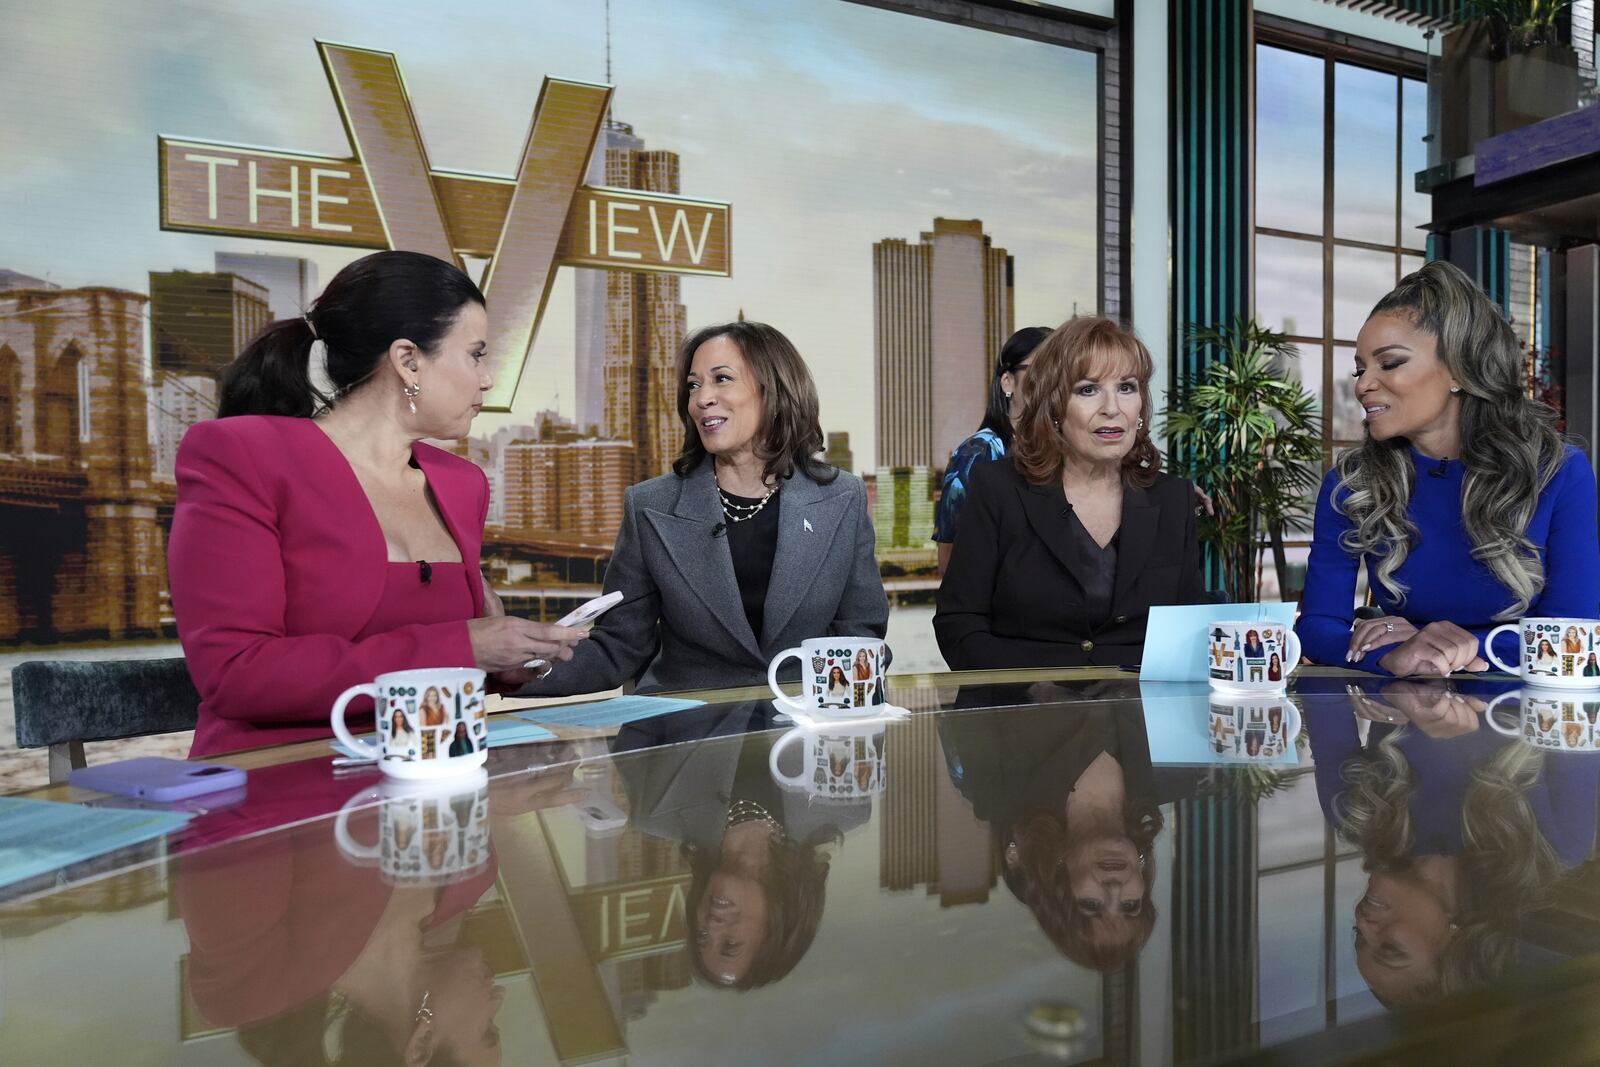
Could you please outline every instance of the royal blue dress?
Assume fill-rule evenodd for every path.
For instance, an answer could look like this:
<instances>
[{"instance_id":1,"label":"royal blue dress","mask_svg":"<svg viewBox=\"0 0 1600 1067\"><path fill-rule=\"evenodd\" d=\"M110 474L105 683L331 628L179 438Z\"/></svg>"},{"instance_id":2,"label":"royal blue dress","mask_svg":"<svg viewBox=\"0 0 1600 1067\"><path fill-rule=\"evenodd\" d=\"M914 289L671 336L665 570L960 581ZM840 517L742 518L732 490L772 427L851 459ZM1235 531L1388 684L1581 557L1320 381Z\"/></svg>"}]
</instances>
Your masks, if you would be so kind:
<instances>
[{"instance_id":1,"label":"royal blue dress","mask_svg":"<svg viewBox=\"0 0 1600 1067\"><path fill-rule=\"evenodd\" d=\"M954 450L943 477L941 493L935 516L933 540L939 543L953 543L956 538L958 517L964 502L973 467L978 463L995 461L1006 455L1006 445L994 431L984 428L968 437Z\"/></svg>"},{"instance_id":2,"label":"royal blue dress","mask_svg":"<svg viewBox=\"0 0 1600 1067\"><path fill-rule=\"evenodd\" d=\"M1421 535L1395 576L1409 589L1402 606L1376 580L1376 561L1368 559L1368 577L1375 604L1389 615L1403 617L1419 629L1434 621L1450 621L1476 634L1481 648L1487 633L1499 624L1494 618L1512 603L1512 595L1482 562L1472 558L1472 545L1461 523L1461 495L1466 471L1462 462L1432 459L1410 448L1417 475L1407 512ZM1546 583L1524 616L1600 618L1600 534L1597 530L1596 481L1587 457L1570 445L1560 469L1541 494L1525 535L1540 552ZM1335 497L1343 501L1336 469L1326 476L1319 495L1302 612L1296 627L1305 655L1319 663L1344 667L1354 616L1358 561L1339 547L1340 536L1354 524L1334 507ZM1505 662L1516 663L1520 654L1517 636L1507 633L1496 640L1496 651ZM1353 666L1372 673L1387 674L1378 661L1396 646L1374 649Z\"/></svg>"}]
</instances>

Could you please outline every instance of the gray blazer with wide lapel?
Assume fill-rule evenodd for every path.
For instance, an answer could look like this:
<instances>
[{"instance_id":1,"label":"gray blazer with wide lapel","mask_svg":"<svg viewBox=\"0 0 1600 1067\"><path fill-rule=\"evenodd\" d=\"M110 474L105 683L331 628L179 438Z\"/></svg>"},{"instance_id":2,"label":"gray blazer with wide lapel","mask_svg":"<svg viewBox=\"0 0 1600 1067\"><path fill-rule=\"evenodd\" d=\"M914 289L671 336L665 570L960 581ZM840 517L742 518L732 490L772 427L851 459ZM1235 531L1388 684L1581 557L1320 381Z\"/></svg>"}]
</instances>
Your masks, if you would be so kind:
<instances>
[{"instance_id":1,"label":"gray blazer with wide lapel","mask_svg":"<svg viewBox=\"0 0 1600 1067\"><path fill-rule=\"evenodd\" d=\"M830 485L820 485L798 470L778 494L779 535L764 607L762 640L758 642L745 616L726 537L717 527L724 521L711 462L704 462L686 477L668 474L628 488L623 518L604 588L623 591L625 599L602 618L570 662L559 664L549 677L523 690L527 695L555 695L604 690L636 680L639 692L762 684L770 659L807 638L838 635L883 638L889 608L875 557L875 538L862 482L842 471ZM797 676L797 667L790 663L785 677Z\"/></svg>"}]
</instances>

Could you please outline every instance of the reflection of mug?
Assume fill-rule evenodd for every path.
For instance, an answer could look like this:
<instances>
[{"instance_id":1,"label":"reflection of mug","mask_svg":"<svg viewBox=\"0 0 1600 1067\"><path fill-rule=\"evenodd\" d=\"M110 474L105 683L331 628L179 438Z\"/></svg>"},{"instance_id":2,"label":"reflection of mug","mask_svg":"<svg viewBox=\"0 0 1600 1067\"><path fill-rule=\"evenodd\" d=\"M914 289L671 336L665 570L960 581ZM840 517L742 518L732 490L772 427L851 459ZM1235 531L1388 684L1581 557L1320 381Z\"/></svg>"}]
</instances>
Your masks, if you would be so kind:
<instances>
[{"instance_id":1,"label":"reflection of mug","mask_svg":"<svg viewBox=\"0 0 1600 1067\"><path fill-rule=\"evenodd\" d=\"M1504 735L1518 738L1529 746L1551 751L1600 752L1600 693L1594 701L1577 697L1564 697L1530 688L1526 691L1520 689L1501 694L1488 704L1485 717L1492 728ZM1502 704L1514 698L1520 700L1520 721L1515 725L1504 725L1496 715Z\"/></svg>"},{"instance_id":2,"label":"reflection of mug","mask_svg":"<svg viewBox=\"0 0 1600 1067\"><path fill-rule=\"evenodd\" d=\"M809 638L801 646L785 650L774 659L769 667L769 684L780 705L814 715L853 717L858 710L884 704L884 677L888 647L880 640L834 637ZM801 661L801 696L798 700L784 694L777 681L778 668L790 657Z\"/></svg>"},{"instance_id":3,"label":"reflection of mug","mask_svg":"<svg viewBox=\"0 0 1600 1067\"><path fill-rule=\"evenodd\" d=\"M845 730L817 732L796 728L783 735L772 747L769 754L769 765L773 778L783 786L800 790L822 799L855 800L870 797L884 791L884 748L885 734L882 726ZM779 768L780 754L796 742L800 743L801 760L799 774L786 774Z\"/></svg>"},{"instance_id":4,"label":"reflection of mug","mask_svg":"<svg viewBox=\"0 0 1600 1067\"><path fill-rule=\"evenodd\" d=\"M331 721L335 734L348 748L379 760L380 769L393 777L411 779L452 777L482 766L486 762L485 671L473 668L431 668L379 674L375 682L353 686L343 692L332 707ZM343 719L349 700L363 694L373 697L377 708L377 745L351 735Z\"/></svg>"},{"instance_id":5,"label":"reflection of mug","mask_svg":"<svg viewBox=\"0 0 1600 1067\"><path fill-rule=\"evenodd\" d=\"M1289 676L1301 660L1301 646L1297 635L1284 624L1266 619L1250 622L1214 622L1209 624L1207 662L1210 683L1213 688L1240 691L1276 691L1286 687Z\"/></svg>"},{"instance_id":6,"label":"reflection of mug","mask_svg":"<svg viewBox=\"0 0 1600 1067\"><path fill-rule=\"evenodd\" d=\"M1282 695L1229 698L1219 693L1210 699L1208 739L1212 752L1225 760L1278 761L1293 749L1301 730L1301 717L1295 705Z\"/></svg>"},{"instance_id":7,"label":"reflection of mug","mask_svg":"<svg viewBox=\"0 0 1600 1067\"><path fill-rule=\"evenodd\" d=\"M338 813L334 832L341 851L352 861L364 865L378 863L387 882L403 886L439 886L479 869L489 857L488 773L480 768L471 777L446 783L391 781L357 794ZM375 844L363 845L350 833L349 822L357 806L381 799L377 812L378 832Z\"/></svg>"},{"instance_id":8,"label":"reflection of mug","mask_svg":"<svg viewBox=\"0 0 1600 1067\"><path fill-rule=\"evenodd\" d=\"M1522 676L1529 685L1544 688L1585 688L1600 689L1600 619L1529 617L1512 624L1500 625L1490 632L1484 642L1487 658L1503 671ZM1517 635L1519 647L1518 666L1501 661L1493 649L1494 640L1501 632Z\"/></svg>"}]
</instances>

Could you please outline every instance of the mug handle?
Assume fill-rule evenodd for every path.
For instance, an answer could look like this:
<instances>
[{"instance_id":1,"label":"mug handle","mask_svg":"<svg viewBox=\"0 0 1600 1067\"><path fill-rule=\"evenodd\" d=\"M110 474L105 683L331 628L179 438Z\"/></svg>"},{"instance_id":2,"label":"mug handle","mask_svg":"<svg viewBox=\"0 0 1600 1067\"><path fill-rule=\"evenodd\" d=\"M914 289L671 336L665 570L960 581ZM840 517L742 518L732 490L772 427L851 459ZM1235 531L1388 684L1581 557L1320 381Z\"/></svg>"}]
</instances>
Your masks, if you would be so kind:
<instances>
[{"instance_id":1,"label":"mug handle","mask_svg":"<svg viewBox=\"0 0 1600 1067\"><path fill-rule=\"evenodd\" d=\"M1503 632L1516 633L1520 624L1503 624L1490 631L1484 639L1484 650L1487 657L1492 663L1505 673L1519 676L1523 673L1521 665L1511 666L1506 664L1495 654L1492 646L1496 636Z\"/></svg>"},{"instance_id":2,"label":"mug handle","mask_svg":"<svg viewBox=\"0 0 1600 1067\"><path fill-rule=\"evenodd\" d=\"M1302 730L1302 719L1297 707L1293 703L1285 702L1286 751L1293 751L1296 742Z\"/></svg>"},{"instance_id":3,"label":"mug handle","mask_svg":"<svg viewBox=\"0 0 1600 1067\"><path fill-rule=\"evenodd\" d=\"M383 754L381 745L375 745L355 737L348 729L344 720L345 709L350 701L358 695L369 695L376 702L380 697L378 686L372 682L353 686L345 690L336 700L331 713L331 724L335 734L342 743L352 750L374 760L380 760Z\"/></svg>"},{"instance_id":4,"label":"mug handle","mask_svg":"<svg viewBox=\"0 0 1600 1067\"><path fill-rule=\"evenodd\" d=\"M1300 640L1297 634L1294 630L1286 628L1285 634L1287 647L1290 654L1288 663L1284 666L1282 671L1285 682L1292 672L1300 663L1302 656L1302 648Z\"/></svg>"},{"instance_id":5,"label":"mug handle","mask_svg":"<svg viewBox=\"0 0 1600 1067\"><path fill-rule=\"evenodd\" d=\"M369 861L379 859L380 847L377 843L368 847L355 840L348 827L349 820L358 802L380 800L379 792L374 788L359 792L346 801L337 814L334 830L337 844L342 853L354 860Z\"/></svg>"},{"instance_id":6,"label":"mug handle","mask_svg":"<svg viewBox=\"0 0 1600 1067\"><path fill-rule=\"evenodd\" d=\"M1493 729L1502 734L1514 738L1520 738L1520 719L1518 726L1509 729L1501 727L1495 717L1496 708L1503 702L1510 698L1521 696L1521 689L1506 692L1493 699L1488 705L1484 714L1485 719Z\"/></svg>"},{"instance_id":7,"label":"mug handle","mask_svg":"<svg viewBox=\"0 0 1600 1067\"><path fill-rule=\"evenodd\" d=\"M794 777L787 776L780 771L778 765L780 752L793 741L804 736L804 730L794 729L787 732L774 743L769 753L769 767L773 778L782 784L801 788L805 783L805 775L803 769L801 775Z\"/></svg>"},{"instance_id":8,"label":"mug handle","mask_svg":"<svg viewBox=\"0 0 1600 1067\"><path fill-rule=\"evenodd\" d=\"M796 647L782 651L769 665L768 676L769 686L776 699L776 703L792 709L804 712L809 710L804 702L787 696L780 688L777 678L779 668L788 658L804 659L804 652L803 648ZM802 691L805 684L802 680Z\"/></svg>"}]
</instances>

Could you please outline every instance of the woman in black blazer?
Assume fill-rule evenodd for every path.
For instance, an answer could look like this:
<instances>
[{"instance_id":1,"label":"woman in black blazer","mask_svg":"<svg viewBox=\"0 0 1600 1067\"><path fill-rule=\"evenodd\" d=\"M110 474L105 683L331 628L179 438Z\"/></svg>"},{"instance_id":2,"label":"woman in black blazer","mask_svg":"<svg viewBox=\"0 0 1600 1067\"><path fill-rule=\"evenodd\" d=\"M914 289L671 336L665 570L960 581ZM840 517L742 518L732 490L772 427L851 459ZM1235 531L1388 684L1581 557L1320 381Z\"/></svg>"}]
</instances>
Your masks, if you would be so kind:
<instances>
[{"instance_id":1,"label":"woman in black blazer","mask_svg":"<svg viewBox=\"0 0 1600 1067\"><path fill-rule=\"evenodd\" d=\"M1134 334L1101 317L1071 319L1042 343L1030 361L1011 461L987 464L975 471L959 524L955 548L940 589L934 624L942 653L953 670L1141 663L1148 610L1151 605L1197 603L1207 599L1201 581L1193 488L1187 481L1160 473L1161 457L1150 438L1152 359Z\"/></svg>"}]
</instances>

